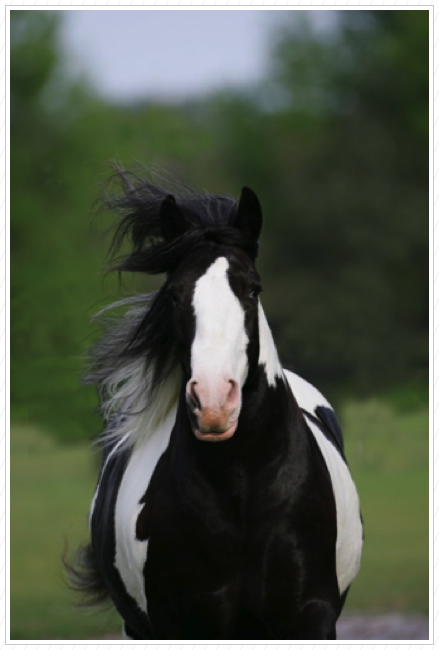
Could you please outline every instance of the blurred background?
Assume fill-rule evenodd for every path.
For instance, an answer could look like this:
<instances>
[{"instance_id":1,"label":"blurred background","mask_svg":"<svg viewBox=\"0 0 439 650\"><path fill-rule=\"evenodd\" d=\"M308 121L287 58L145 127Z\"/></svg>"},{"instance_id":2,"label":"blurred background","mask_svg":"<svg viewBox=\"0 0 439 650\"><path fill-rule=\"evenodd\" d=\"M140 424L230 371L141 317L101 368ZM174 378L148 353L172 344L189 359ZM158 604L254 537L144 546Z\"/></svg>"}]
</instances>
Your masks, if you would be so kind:
<instances>
[{"instance_id":1,"label":"blurred background","mask_svg":"<svg viewBox=\"0 0 439 650\"><path fill-rule=\"evenodd\" d=\"M170 172L199 190L238 196L243 184L255 189L266 214L259 264L264 286L262 300L285 366L317 385L336 406L345 431L347 455L361 497L366 539L362 568L347 600L347 613L412 615L428 612L428 11L73 11L10 11L11 219L11 639L59 639L104 638L119 626L112 612L97 615L78 611L63 581L60 561L66 538L70 549L86 537L86 517L97 474L98 459L89 442L101 429L94 389L81 385L87 347L98 333L89 321L92 314L118 296L157 286L159 281L105 278L103 272L108 241L104 234L112 220L104 215L93 217L95 204L111 172L109 160L141 173L144 165L159 182Z\"/></svg>"}]
</instances>

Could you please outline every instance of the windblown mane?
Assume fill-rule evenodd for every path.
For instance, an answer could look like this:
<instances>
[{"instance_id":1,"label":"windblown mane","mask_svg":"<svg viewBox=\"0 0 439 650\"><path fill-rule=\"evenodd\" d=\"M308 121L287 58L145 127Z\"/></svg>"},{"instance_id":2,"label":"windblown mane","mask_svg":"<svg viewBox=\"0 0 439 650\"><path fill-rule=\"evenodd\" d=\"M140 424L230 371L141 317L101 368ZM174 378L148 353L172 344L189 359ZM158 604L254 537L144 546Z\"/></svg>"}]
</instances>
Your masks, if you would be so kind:
<instances>
[{"instance_id":1,"label":"windblown mane","mask_svg":"<svg viewBox=\"0 0 439 650\"><path fill-rule=\"evenodd\" d=\"M171 326L172 320L172 303L166 292L168 278L161 289L151 294L141 295L114 303L98 314L104 321L106 327L103 338L92 348L92 369L84 381L98 385L101 401L101 410L106 424L102 440L125 438L130 446L140 437L149 436L176 403L181 385L181 372L177 363ZM238 205L231 197L194 194L186 188L173 188L173 193L186 223L186 229L170 242L163 237L160 224L160 210L162 203L169 195L168 191L123 171L118 171L116 175L121 191L116 194L106 194L104 205L117 213L119 218L110 250L113 270L154 274L170 274L192 250L208 241L212 241L241 248L254 258L257 252L255 245L234 226ZM108 311L123 307L127 308L123 316L108 316ZM127 241L131 249L128 254L120 255L121 247Z\"/></svg>"}]
</instances>

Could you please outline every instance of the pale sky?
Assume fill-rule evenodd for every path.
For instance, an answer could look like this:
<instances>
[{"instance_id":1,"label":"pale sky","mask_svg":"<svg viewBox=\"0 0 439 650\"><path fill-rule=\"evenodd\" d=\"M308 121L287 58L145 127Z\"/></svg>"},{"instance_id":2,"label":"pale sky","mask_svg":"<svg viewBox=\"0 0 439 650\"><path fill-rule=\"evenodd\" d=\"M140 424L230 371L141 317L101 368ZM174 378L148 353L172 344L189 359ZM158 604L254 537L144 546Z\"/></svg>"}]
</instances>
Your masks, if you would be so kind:
<instances>
[{"instance_id":1,"label":"pale sky","mask_svg":"<svg viewBox=\"0 0 439 650\"><path fill-rule=\"evenodd\" d=\"M61 38L72 72L85 74L99 92L111 99L122 100L156 97L174 99L195 95L226 86L240 86L262 78L267 63L272 29L285 22L297 20L299 11L245 10L193 10L71 10L63 12L64 22ZM317 11L312 13L317 24L324 27L334 22L335 14L330 11Z\"/></svg>"}]
</instances>

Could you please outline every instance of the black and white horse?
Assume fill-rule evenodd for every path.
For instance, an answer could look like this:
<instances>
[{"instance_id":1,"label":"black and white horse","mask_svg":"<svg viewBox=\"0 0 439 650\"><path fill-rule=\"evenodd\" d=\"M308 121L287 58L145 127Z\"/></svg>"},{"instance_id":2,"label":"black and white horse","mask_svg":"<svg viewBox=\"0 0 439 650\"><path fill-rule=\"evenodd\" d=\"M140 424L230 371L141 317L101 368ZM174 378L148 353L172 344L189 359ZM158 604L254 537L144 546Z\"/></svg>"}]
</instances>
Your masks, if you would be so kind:
<instances>
[{"instance_id":1,"label":"black and white horse","mask_svg":"<svg viewBox=\"0 0 439 650\"><path fill-rule=\"evenodd\" d=\"M178 199L152 184L133 182L122 173L123 194L112 202L122 215L115 238L116 247L129 238L131 251L116 264L117 270L167 275L163 285L157 293L132 299L126 315L115 320L94 351L95 366L91 379L99 385L107 428L103 435L103 463L90 514L91 543L84 552L83 586L99 596L109 595L123 619L126 639L270 639L287 640L336 639L336 623L350 585L359 569L363 535L358 496L344 457L341 431L331 406L315 388L295 374L282 368L259 298L261 283L255 264L262 221L261 205L253 191L244 187L239 203L227 197L184 194Z\"/></svg>"}]
</instances>

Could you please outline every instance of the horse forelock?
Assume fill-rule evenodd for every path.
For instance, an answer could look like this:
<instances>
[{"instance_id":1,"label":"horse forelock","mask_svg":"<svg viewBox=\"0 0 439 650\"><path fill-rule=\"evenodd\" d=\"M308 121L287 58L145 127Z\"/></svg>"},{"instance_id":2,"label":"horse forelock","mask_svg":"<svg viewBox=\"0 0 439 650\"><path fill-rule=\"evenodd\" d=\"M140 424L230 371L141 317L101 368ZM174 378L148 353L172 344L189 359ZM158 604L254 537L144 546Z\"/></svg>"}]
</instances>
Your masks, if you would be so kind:
<instances>
[{"instance_id":1,"label":"horse forelock","mask_svg":"<svg viewBox=\"0 0 439 650\"><path fill-rule=\"evenodd\" d=\"M178 208L185 225L180 235L171 241L165 241L162 235L160 221L160 213L162 202L169 195L169 191L121 171L116 175L120 182L120 191L116 194L107 194L104 199L104 205L118 214L120 219L117 225L110 250L113 263L112 269L120 271L141 272L149 274L170 273L198 246L210 242L239 248L244 251L254 260L258 251L258 244L235 227L238 204L234 199L228 196L198 194L183 186L179 186L172 188L178 202ZM123 243L127 239L130 243L132 251L127 255L118 256Z\"/></svg>"}]
</instances>

